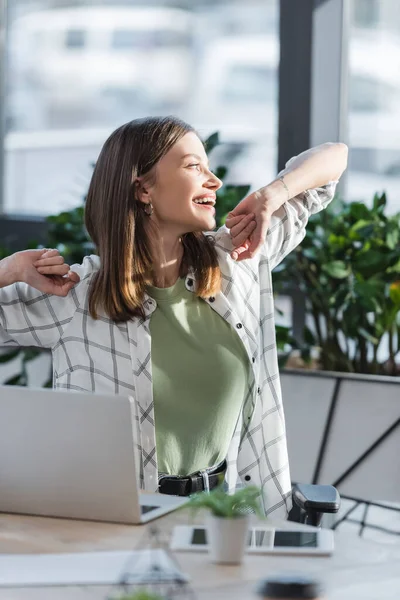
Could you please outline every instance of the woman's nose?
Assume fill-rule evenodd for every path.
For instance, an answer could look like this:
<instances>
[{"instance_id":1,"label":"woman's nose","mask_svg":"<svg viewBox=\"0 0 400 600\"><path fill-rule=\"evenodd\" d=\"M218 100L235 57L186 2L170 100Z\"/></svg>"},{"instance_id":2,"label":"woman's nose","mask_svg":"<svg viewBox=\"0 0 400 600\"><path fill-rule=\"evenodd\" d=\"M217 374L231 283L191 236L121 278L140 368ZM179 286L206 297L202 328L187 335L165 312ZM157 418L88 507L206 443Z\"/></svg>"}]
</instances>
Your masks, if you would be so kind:
<instances>
[{"instance_id":1,"label":"woman's nose","mask_svg":"<svg viewBox=\"0 0 400 600\"><path fill-rule=\"evenodd\" d=\"M208 180L206 184L209 188L214 190L216 191L222 187L223 183L214 173L210 172L210 175Z\"/></svg>"}]
</instances>

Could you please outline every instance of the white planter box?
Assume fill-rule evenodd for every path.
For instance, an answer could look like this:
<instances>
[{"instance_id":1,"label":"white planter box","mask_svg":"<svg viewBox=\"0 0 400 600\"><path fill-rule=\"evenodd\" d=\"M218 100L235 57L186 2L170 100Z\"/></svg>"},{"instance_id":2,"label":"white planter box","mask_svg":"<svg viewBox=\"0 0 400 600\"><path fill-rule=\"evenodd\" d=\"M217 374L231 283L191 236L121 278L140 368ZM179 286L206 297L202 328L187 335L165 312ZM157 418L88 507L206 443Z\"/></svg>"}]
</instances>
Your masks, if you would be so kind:
<instances>
[{"instance_id":1,"label":"white planter box","mask_svg":"<svg viewBox=\"0 0 400 600\"><path fill-rule=\"evenodd\" d=\"M400 378L317 371L290 369L283 371L281 378L284 408L286 417L289 459L293 481L334 484L343 495L373 501L387 501L398 502L400 494Z\"/></svg>"}]
</instances>

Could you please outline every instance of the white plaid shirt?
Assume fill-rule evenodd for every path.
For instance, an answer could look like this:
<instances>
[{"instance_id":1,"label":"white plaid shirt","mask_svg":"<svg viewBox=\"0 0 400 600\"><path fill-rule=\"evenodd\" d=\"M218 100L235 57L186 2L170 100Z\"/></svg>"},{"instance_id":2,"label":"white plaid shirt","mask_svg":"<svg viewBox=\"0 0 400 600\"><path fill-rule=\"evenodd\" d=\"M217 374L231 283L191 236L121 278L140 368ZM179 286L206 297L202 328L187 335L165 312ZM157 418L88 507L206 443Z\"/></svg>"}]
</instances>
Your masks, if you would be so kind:
<instances>
[{"instance_id":1,"label":"white plaid shirt","mask_svg":"<svg viewBox=\"0 0 400 600\"><path fill-rule=\"evenodd\" d=\"M229 449L227 479L230 489L234 489L238 478L245 484L262 486L265 514L284 518L291 507L291 486L275 337L274 306L271 271L303 239L308 216L323 209L333 199L336 182L331 182L324 187L307 191L286 203L273 215L265 244L259 254L253 259L237 263L230 258L232 247L229 231L224 226L214 233L223 282L221 293L214 299L208 300L209 306L230 324L242 340L252 367L252 376L237 426ZM134 319L125 323L115 323L105 315L94 321L88 312L88 291L93 275L99 267L99 258L93 255L85 258L82 265L75 265L71 268L80 274L81 280L65 298L44 294L25 284L19 283L0 289L0 343L6 346L18 345L51 348L53 360L54 388L99 393L130 395L136 400L137 443L136 448L142 489L155 492L158 486L158 475L152 385L150 319L157 303L146 294L144 305L146 320ZM186 276L186 288L193 291L196 284L194 274Z\"/></svg>"}]
</instances>

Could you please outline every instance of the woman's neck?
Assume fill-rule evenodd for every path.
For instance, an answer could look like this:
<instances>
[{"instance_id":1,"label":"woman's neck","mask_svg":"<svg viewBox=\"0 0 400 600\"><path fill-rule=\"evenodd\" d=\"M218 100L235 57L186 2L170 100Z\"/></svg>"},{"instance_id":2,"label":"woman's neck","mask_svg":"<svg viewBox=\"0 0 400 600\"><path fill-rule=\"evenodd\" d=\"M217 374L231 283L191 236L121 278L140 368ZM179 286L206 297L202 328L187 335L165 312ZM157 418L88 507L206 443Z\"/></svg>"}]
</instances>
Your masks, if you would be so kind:
<instances>
[{"instance_id":1,"label":"woman's neck","mask_svg":"<svg viewBox=\"0 0 400 600\"><path fill-rule=\"evenodd\" d=\"M176 282L179 276L183 253L183 247L180 238L171 238L163 237L158 240L157 247L153 247L152 256L153 254L153 263L154 267L153 271L154 275L154 285L157 287L165 288L173 286Z\"/></svg>"}]
</instances>

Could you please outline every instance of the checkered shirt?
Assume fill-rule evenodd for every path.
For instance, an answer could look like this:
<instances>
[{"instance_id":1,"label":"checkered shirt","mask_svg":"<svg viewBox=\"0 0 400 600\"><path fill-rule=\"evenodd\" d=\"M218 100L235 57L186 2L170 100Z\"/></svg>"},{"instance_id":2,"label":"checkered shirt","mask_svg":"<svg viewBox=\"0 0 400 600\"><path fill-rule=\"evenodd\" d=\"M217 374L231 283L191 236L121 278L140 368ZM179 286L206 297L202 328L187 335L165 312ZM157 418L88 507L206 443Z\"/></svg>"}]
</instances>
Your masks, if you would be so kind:
<instances>
[{"instance_id":1,"label":"checkered shirt","mask_svg":"<svg viewBox=\"0 0 400 600\"><path fill-rule=\"evenodd\" d=\"M332 200L337 182L330 182L324 187L308 190L286 203L273 215L264 245L255 258L237 263L230 258L232 247L229 231L224 226L214 233L223 282L221 293L208 304L214 310L233 327L245 347L252 369L252 374L235 432L227 456L228 468L226 477L230 490L239 483L261 486L265 514L284 519L291 507L291 487L275 336L274 307L271 271L304 237L306 224L310 215L321 210ZM0 290L0 343L4 346L33 346L52 349L54 388L89 392L128 395L136 400L136 457L138 462L141 488L151 492L158 489L158 476L152 382L151 339L149 324L152 312L156 309L156 301L146 294L144 304L146 320L137 318L124 323L114 323L103 313L97 321L91 318L88 308L88 295L90 283L99 266L99 257L92 255L85 258L82 265L75 265L71 268L80 274L81 280L65 298L44 294L24 283L17 283ZM185 286L192 291L196 288L195 275L189 272Z\"/></svg>"}]
</instances>

